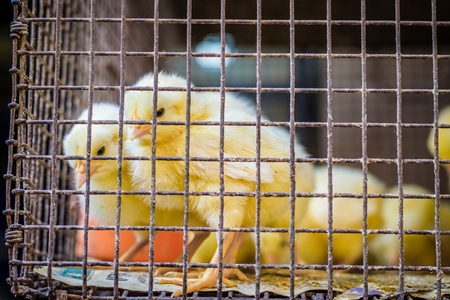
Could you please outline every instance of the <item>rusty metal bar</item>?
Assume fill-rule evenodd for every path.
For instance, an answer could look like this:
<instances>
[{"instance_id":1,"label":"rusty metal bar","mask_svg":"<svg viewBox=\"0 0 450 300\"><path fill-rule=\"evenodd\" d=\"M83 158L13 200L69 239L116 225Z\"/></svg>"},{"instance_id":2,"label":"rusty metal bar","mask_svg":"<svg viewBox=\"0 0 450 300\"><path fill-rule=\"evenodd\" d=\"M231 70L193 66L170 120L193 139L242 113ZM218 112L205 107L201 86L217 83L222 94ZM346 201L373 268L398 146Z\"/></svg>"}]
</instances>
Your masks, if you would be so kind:
<instances>
[{"instance_id":1,"label":"rusty metal bar","mask_svg":"<svg viewBox=\"0 0 450 300\"><path fill-rule=\"evenodd\" d=\"M290 160L289 164L290 170L290 221L289 229L290 233L289 238L290 257L289 261L290 267L290 299L295 299L295 266L294 268L295 260L295 241L296 237L295 230L295 224L296 192L296 144L295 107L296 95L295 91L296 81L295 73L296 75L295 46L295 12L294 7L295 3L294 0L289 0L289 28L290 66L290 104L289 110L290 114L289 118L290 144ZM259 123L257 127L262 127ZM304 200L302 197L300 201Z\"/></svg>"},{"instance_id":2,"label":"rusty metal bar","mask_svg":"<svg viewBox=\"0 0 450 300\"><path fill-rule=\"evenodd\" d=\"M220 85L219 89L220 95L220 103L219 136L220 143L219 144L219 174L220 178L219 183L220 184L219 191L219 218L217 236L217 242L219 262L217 266L218 270L217 291L217 298L221 299L222 293L223 261L223 244L224 214L224 204L225 198L224 194L225 190L225 177L224 173L225 171L224 166L225 124L224 126L225 116L226 90L225 91L226 83L226 61L225 57L226 47L226 33L225 29L226 13L226 0L221 0L220 3Z\"/></svg>"},{"instance_id":3,"label":"rusty metal bar","mask_svg":"<svg viewBox=\"0 0 450 300\"><path fill-rule=\"evenodd\" d=\"M261 279L261 234L260 236L261 218L260 212L261 204L261 137L261 116L262 96L261 92L262 88L262 26L262 0L257 0L256 3L256 78L256 120L255 124L256 132L256 150L255 148L256 156L256 180L255 197L256 203L255 210L255 297L259 298L261 293L260 291Z\"/></svg>"},{"instance_id":4,"label":"rusty metal bar","mask_svg":"<svg viewBox=\"0 0 450 300\"><path fill-rule=\"evenodd\" d=\"M403 167L402 136L402 81L401 64L402 60L401 53L401 39L400 32L401 34L400 15L400 0L395 0L395 22L396 20L395 31L396 59L396 87L397 91L396 102L396 110L397 126L396 130L397 150L397 176L399 197L398 201L399 201L398 213L399 220L398 224L399 228L399 233L398 237L399 241L399 290L401 299L404 299L404 282L405 278L404 267L405 267L404 254L403 213L404 202L403 195Z\"/></svg>"},{"instance_id":5,"label":"rusty metal bar","mask_svg":"<svg viewBox=\"0 0 450 300\"><path fill-rule=\"evenodd\" d=\"M17 51L18 55L41 56L48 56L53 55L52 51L22 49ZM327 57L327 53L305 53L294 53L294 58L323 59ZM256 58L256 53L250 52L234 52L225 54L227 58ZM125 56L131 56L154 57L154 51L125 51ZM61 56L89 56L89 51L75 50L68 50L64 51L61 51ZM402 54L402 58L407 59L433 59L433 54ZM382 59L396 59L395 54L384 54L366 53L365 57L369 59L377 58ZM290 54L282 53L273 53L265 52L261 54L261 58L290 58ZM332 53L331 58L361 58L361 54L355 53ZM166 51L162 53L157 53L161 57L186 57L186 52ZM120 56L120 51L105 51L99 50L94 52L94 56ZM219 53L192 52L192 57L220 57ZM450 54L437 54L437 59L450 59Z\"/></svg>"},{"instance_id":6,"label":"rusty metal bar","mask_svg":"<svg viewBox=\"0 0 450 300\"><path fill-rule=\"evenodd\" d=\"M361 26L361 21L357 20L330 20L330 22L327 20L295 20L295 25L329 25L348 25ZM186 19L164 18L157 18L153 19L149 18L126 18L125 22L134 23L153 23L157 22L160 24L186 24ZM225 19L225 25L230 25L234 24L243 25L256 25L258 21L249 19ZM398 23L402 26L432 26L432 21L426 21L402 20ZM222 19L192 19L191 24L195 25L200 24L218 25L222 24ZM388 25L395 26L397 22L389 20L367 20L366 25L386 26ZM289 20L262 20L261 25L289 25ZM50 17L32 17L25 19L30 22L55 22L57 19ZM61 22L90 22L91 18L75 17L61 18ZM121 23L121 18L95 18L95 22L116 23ZM450 21L437 21L436 26L450 26Z\"/></svg>"},{"instance_id":7,"label":"rusty metal bar","mask_svg":"<svg viewBox=\"0 0 450 300\"><path fill-rule=\"evenodd\" d=\"M83 280L82 278L82 294L84 298L88 296L87 272L88 264L87 260L88 254L88 232L87 228L89 224L90 208L90 187L91 183L90 180L91 148L92 140L91 142L92 126L92 110L94 98L94 76L95 56L93 55L93 51L96 39L95 24L94 20L96 13L96 0L92 0L90 7L90 16L92 21L89 24L89 49L90 53L88 66L89 72L88 83L89 85L87 107L88 105L87 128L86 157L86 179L84 197L85 201L83 227L83 244L82 271Z\"/></svg>"},{"instance_id":8,"label":"rusty metal bar","mask_svg":"<svg viewBox=\"0 0 450 300\"><path fill-rule=\"evenodd\" d=\"M125 75L125 60L124 56L125 44L125 28L126 6L126 1L122 0L120 4L120 10L122 22L120 24L120 65L119 69L120 75L119 111L118 132L118 153L117 160L118 164L117 183L117 192L116 217L114 229L114 253L113 262L114 284L113 295L116 299L120 295L119 286L119 257L120 237L121 223L120 225L122 206L122 190L123 162L122 158L123 154L123 140L124 134L123 121L124 117Z\"/></svg>"},{"instance_id":9,"label":"rusty metal bar","mask_svg":"<svg viewBox=\"0 0 450 300\"><path fill-rule=\"evenodd\" d=\"M327 56L327 116L327 157L328 179L328 223L327 234L328 238L327 257L328 289L327 294L328 300L333 298L333 237L332 231L333 229L333 196L332 198L333 190L333 178L332 174L333 170L333 129L332 102L333 98L332 91L332 55L331 57L332 49L332 29L331 0L327 0L326 5L326 17L327 21L326 26Z\"/></svg>"},{"instance_id":10,"label":"rusty metal bar","mask_svg":"<svg viewBox=\"0 0 450 300\"><path fill-rule=\"evenodd\" d=\"M160 32L159 21L159 10L160 4L159 0L154 0L154 19L153 34L154 36L153 49L155 53L153 64L153 92L152 120L153 124L151 131L152 136L151 155L152 153L151 162L151 183L150 206L151 207L150 216L149 248L149 266L148 264L149 272L148 295L149 300L153 296L154 290L153 284L154 276L154 239L155 235L154 222L154 215L156 207L156 158L155 160L156 152L156 139L157 127L156 120L157 114L158 96L159 86L158 82L159 64L159 42L160 44L159 36Z\"/></svg>"},{"instance_id":11,"label":"rusty metal bar","mask_svg":"<svg viewBox=\"0 0 450 300\"><path fill-rule=\"evenodd\" d=\"M192 0L188 0L187 5L186 39L186 79L187 83L186 90L186 124L185 131L186 129L185 138L185 167L184 190L184 213L183 236L183 299L187 299L187 280L189 256L188 255L188 232L189 228L188 224L189 220L189 203L190 179L189 181L190 173L190 169L189 167L191 159L190 152L190 139L191 119L190 121L191 113L191 102L192 93L191 95L192 79L192 26L191 22L192 18Z\"/></svg>"},{"instance_id":12,"label":"rusty metal bar","mask_svg":"<svg viewBox=\"0 0 450 300\"><path fill-rule=\"evenodd\" d=\"M368 300L369 298L369 288L368 283L369 275L368 268L369 264L368 253L368 236L367 232L368 228L368 202L369 200L367 196L368 192L368 162L367 133L367 117L368 113L367 106L367 84L366 47L366 4L365 0L361 0L361 68L361 85L362 89L361 96L361 105L362 109L361 113L362 121L361 119L362 155L362 168L363 174L362 183L363 193L362 191L363 217L362 221L363 255L363 299Z\"/></svg>"},{"instance_id":13,"label":"rusty metal bar","mask_svg":"<svg viewBox=\"0 0 450 300\"><path fill-rule=\"evenodd\" d=\"M439 232L440 228L440 185L439 166L438 139L438 115L439 111L438 107L439 103L438 74L438 60L437 55L438 51L437 44L437 13L436 0L431 0L432 38L433 71L433 97L434 119L434 144L435 148L434 153L434 160L435 204L435 240L436 262L436 289L437 299L440 300L442 296L441 294L442 286L442 278L444 277L444 273L442 269L441 237Z\"/></svg>"},{"instance_id":14,"label":"rusty metal bar","mask_svg":"<svg viewBox=\"0 0 450 300\"><path fill-rule=\"evenodd\" d=\"M8 228L5 234L5 245L9 248L8 255L9 261L18 259L18 243L12 243L17 240L10 241L7 237L11 230L11 225L15 224L19 224L19 216L18 205L20 202L20 195L13 195L9 192L13 185L17 188L21 188L17 178L20 178L21 161L17 161L14 165L13 154L19 151L18 145L19 133L19 128L16 129L14 121L17 111L21 117L20 96L24 92L19 93L15 87L24 81L19 73L23 63L24 58L17 56L17 51L23 47L23 42L27 33L27 27L19 21L19 3L13 2L13 21L10 28L10 36L12 39L12 65L9 71L12 78L12 88L11 101L8 105L10 112L10 124L7 143L8 149L7 173L3 177L6 181L6 210L13 210L13 215L7 215L6 218ZM11 289L12 293L18 293L20 289L18 282L18 267L9 264L9 279L12 285ZM21 232L16 232L20 238ZM17 139L14 138L17 131ZM14 169L15 164L15 175L13 174ZM17 241L21 242L21 238Z\"/></svg>"},{"instance_id":15,"label":"rusty metal bar","mask_svg":"<svg viewBox=\"0 0 450 300\"><path fill-rule=\"evenodd\" d=\"M18 85L18 90L53 90L53 85L37 85L33 86L25 85ZM224 92L256 93L256 88L246 87L226 87ZM295 93L319 93L326 94L328 90L325 88L296 88ZM402 94L432 94L434 89L426 89L422 88L420 89L403 89ZM266 88L261 88L261 93L290 93L290 88L274 88L268 87ZM396 94L396 88L372 88L367 90L368 93L377 93ZM351 88L332 88L331 93L361 93L361 89ZM216 87L192 87L190 91L197 92L220 92L220 88ZM72 86L62 85L59 90L89 90L89 86L79 85ZM120 86L109 85L107 86L93 86L94 90L116 91L120 91ZM185 88L161 88L160 91L185 91ZM138 87L126 87L126 90L151 90L150 88ZM450 89L440 89L439 94L450 94Z\"/></svg>"},{"instance_id":16,"label":"rusty metal bar","mask_svg":"<svg viewBox=\"0 0 450 300\"><path fill-rule=\"evenodd\" d=\"M62 0L57 0L56 7L55 41L54 84L53 96L54 106L52 114L52 125L53 127L51 152L52 150L51 171L51 183L50 206L49 222L48 251L47 259L48 263L47 284L48 282L48 299L54 299L52 280L53 280L52 270L53 270L52 266L54 261L55 245L55 232L53 227L56 223L56 208L57 196L56 191L58 187L57 164L56 155L58 151L58 127L57 129L58 113L57 108L59 104L60 96L60 92L59 88L60 82L60 68L61 58L59 54L61 47L62 32L60 19L62 16L62 12L63 4Z\"/></svg>"}]
</instances>

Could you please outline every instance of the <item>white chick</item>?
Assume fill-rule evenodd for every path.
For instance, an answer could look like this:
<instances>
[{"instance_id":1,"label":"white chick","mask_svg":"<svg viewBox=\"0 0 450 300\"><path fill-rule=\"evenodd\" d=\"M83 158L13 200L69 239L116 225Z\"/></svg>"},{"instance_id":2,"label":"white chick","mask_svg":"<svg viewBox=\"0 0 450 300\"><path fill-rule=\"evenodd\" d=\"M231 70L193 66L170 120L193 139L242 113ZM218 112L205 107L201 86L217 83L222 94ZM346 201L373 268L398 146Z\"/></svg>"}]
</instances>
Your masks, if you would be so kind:
<instances>
[{"instance_id":1,"label":"white chick","mask_svg":"<svg viewBox=\"0 0 450 300\"><path fill-rule=\"evenodd\" d=\"M119 124L92 124L91 131L91 157L118 156ZM90 190L113 191L118 190L118 159L104 160L97 160L93 159L90 163ZM124 226L148 226L150 219L150 209L138 196L130 195L121 195L121 204L120 224ZM90 195L90 214L103 225L114 225L116 220L116 211L117 195ZM87 152L87 125L77 123L65 137L63 143L65 155L78 155L85 156ZM92 106L92 120L99 121L118 121L119 115L119 107L109 103L97 103ZM136 243L120 257L119 261L130 261L142 248L148 244L148 231L137 229L134 233L136 237ZM69 164L74 170L77 189L84 189L86 178L86 160L70 160ZM122 190L132 190L129 172L129 162L125 160L122 163ZM88 120L87 108L77 120ZM124 140L128 131L124 130ZM80 200L84 203L84 196Z\"/></svg>"},{"instance_id":2,"label":"white chick","mask_svg":"<svg viewBox=\"0 0 450 300\"><path fill-rule=\"evenodd\" d=\"M333 229L362 229L363 225L363 202L361 198L339 198L337 197L333 199ZM326 233L300 233L296 235L296 251L303 263L314 264L327 264L328 237ZM333 264L354 264L362 258L363 250L363 239L361 234L335 233L333 236ZM333 189L333 193L354 193L361 194L363 191L363 172L357 169L334 164L332 168ZM328 199L326 198L311 198L306 214L300 222L298 227L303 228L328 228ZM368 198L367 219L369 229L377 229L381 228L382 222L380 214L382 205L382 199L376 198ZM328 173L327 166L319 166L315 168L315 179L316 185L314 193L328 193ZM367 173L368 183L367 191L372 194L383 193L385 189L385 184L373 175Z\"/></svg>"},{"instance_id":3,"label":"white chick","mask_svg":"<svg viewBox=\"0 0 450 300\"><path fill-rule=\"evenodd\" d=\"M211 195L197 194L189 196L189 212L195 214L209 226L218 227L220 218L220 202L217 193L221 191L219 162L208 159L220 159L220 127L216 125L190 125L189 156L206 160L189 160L189 186L190 192L200 193L209 192ZM253 227L255 223L256 198L245 193L255 193L257 168L255 162L243 162L237 159L224 162L224 192L239 193L225 196L223 218L225 228L240 227ZM185 173L185 148L186 128L184 124L178 125L158 124L156 130L156 156L177 157L181 160L156 160L156 191L184 191ZM228 126L224 127L224 157L228 159L241 158L256 159L256 126ZM260 184L261 192L280 193L290 193L290 175L289 161L284 162L260 162ZM261 158L281 158L288 159L290 155L290 135L285 129L278 127L261 127ZM159 91L158 95L156 116L158 121L186 121L186 92L168 91ZM220 121L220 93L202 92L191 92L190 121ZM152 120L153 110L153 91L128 91L125 96L125 112L128 120ZM248 102L231 94L226 94L224 118L226 122L256 121L255 109ZM136 125L129 131L132 142L127 144L130 154L140 156L151 156L152 140L152 125ZM260 221L262 227L274 220L289 208L289 197L261 197ZM223 232L223 256L219 256L218 247L210 263L216 264L222 259L224 263L233 263L244 233ZM151 190L151 161L133 161L132 176L135 185L147 190ZM214 286L218 278L218 268L208 268L199 279L189 283L187 287L187 293ZM298 183L303 189L296 192L311 190L313 185L312 165L298 162L295 169L303 184ZM175 211L183 211L183 196L160 196L156 197L156 205ZM159 87L187 87L186 79L173 75L158 73ZM245 280L245 276L237 269L223 269L223 282L230 286L236 285L227 278L233 273ZM139 80L135 86L153 86L154 75L150 73ZM182 280L178 278L166 278L158 282L182 285ZM295 148L297 158L305 157L306 153L298 143ZM181 295L182 290L178 290L172 296Z\"/></svg>"}]
</instances>

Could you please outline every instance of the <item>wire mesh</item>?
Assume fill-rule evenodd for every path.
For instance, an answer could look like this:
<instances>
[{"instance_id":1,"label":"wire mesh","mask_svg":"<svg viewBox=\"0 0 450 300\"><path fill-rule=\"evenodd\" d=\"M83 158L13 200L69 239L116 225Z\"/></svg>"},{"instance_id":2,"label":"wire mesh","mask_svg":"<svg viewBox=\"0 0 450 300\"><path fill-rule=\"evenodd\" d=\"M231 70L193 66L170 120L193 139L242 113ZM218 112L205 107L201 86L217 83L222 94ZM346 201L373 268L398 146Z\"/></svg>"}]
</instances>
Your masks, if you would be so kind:
<instances>
[{"instance_id":1,"label":"wire mesh","mask_svg":"<svg viewBox=\"0 0 450 300\"><path fill-rule=\"evenodd\" d=\"M10 263L9 280L13 294L56 299L144 299L170 297L170 292L157 290L154 272L159 267L182 267L182 292L186 298L189 269L195 267L218 268L218 284L216 290L195 292L194 297L249 298L240 292L226 290L225 268L239 268L251 274L255 298L276 298L281 296L265 291L268 270L288 271L288 298L328 299L338 296L339 271L352 271L361 277L361 299L375 298L369 275L392 270L399 281L393 297L412 297L407 282L408 274L434 273L435 298L442 300L449 292L443 277L450 269L448 262L449 232L443 211L448 204L448 178L443 169L450 161L437 150L441 142L436 129L450 127L437 118L450 99L450 46L447 38L450 21L445 11L450 8L446 1L427 0L414 7L406 1L353 1L347 5L333 1L255 1L243 4L236 0L215 2L188 0L181 5L176 1L42 1L10 1L14 8L11 35L13 46L11 117L9 140L8 168L5 176L7 187L5 216L9 225L6 235ZM224 235L235 232L254 233L253 261L230 263L221 259L215 264L188 262L190 232L210 232L218 234L217 249L220 258L226 252ZM126 119L124 110L127 91L185 92L186 114L183 121L157 121L158 95L153 93L152 115L147 121ZM224 226L226 197L256 198L254 226L240 228ZM255 127L255 157L229 157L225 150L227 127ZM120 262L121 232L149 230L149 246L145 262ZM124 197L131 194L148 197L151 214L148 226L120 225ZM228 163L255 163L256 170L254 191L238 191L225 189L225 170ZM203 157L191 154L191 130L196 126L219 127L220 144L215 157ZM289 130L290 157L266 157L261 154L261 129L279 127ZM220 203L217 226L206 224L192 226L189 222L192 196L219 197ZM97 157L91 148L93 127L100 124L118 125L118 155ZM192 190L191 162L215 162L219 164L220 188L214 191ZM125 125L151 125L151 156L133 156L126 153ZM124 164L128 161L151 161L151 189L123 190ZM156 135L164 126L185 126L184 155L158 155ZM183 198L184 219L177 227L156 223L157 197L173 195ZM98 160L118 160L117 188L111 191L91 189L92 163ZM283 192L268 192L261 188L264 164L284 163L289 165L290 189ZM289 227L268 228L261 216L261 200L288 198ZM157 161L179 162L184 170L182 189L174 191L158 190L156 174ZM182 232L181 261L157 261L156 231ZM90 221L90 201L97 195L117 196L115 223L92 225ZM405 227L409 218L407 206L411 198L433 201L433 227L413 229ZM191 120L191 98L209 92L218 94L220 120ZM325 190L298 190L296 183L299 179L296 166L311 163L326 167ZM398 199L397 227L371 226L371 204L379 198L385 206L389 199ZM256 112L253 120L226 120L225 115L227 99L238 93L252 99ZM269 233L290 235L283 263L265 263L263 235ZM434 259L432 264L412 264L406 260L409 244L407 236L433 236L428 252ZM62 140L75 124L87 124L87 154L64 155ZM337 198L359 199L361 219L356 228L341 228L335 224L340 216L352 213L335 211ZM91 261L92 239L88 233L93 231L114 232L110 261ZM324 226L307 226L297 220L296 211L305 207L299 201L309 199L309 207L318 199L325 201ZM372 240L380 236L398 236L398 260L393 264L379 262ZM326 290L297 293L296 289L302 270L326 271ZM147 267L147 292L121 288L122 268ZM360 192L341 189L332 173L342 164L360 170ZM324 261L301 260L315 245L299 249L296 245L308 236L326 236ZM338 236L358 235L361 249L356 260L340 260L336 254L342 246ZM103 101L119 104L118 120L110 121L93 120L93 105ZM82 286L71 286L55 279L57 267L76 267L81 269ZM91 287L89 277L92 267L110 267L112 288ZM86 160L86 186L77 190L69 161ZM175 72L187 79L185 87L160 85L158 72L164 70ZM396 193L371 190L371 174L378 176L386 186L398 186ZM151 70L155 74L151 88L133 86L137 79ZM311 156L306 158L295 154L296 138L306 147ZM434 128L434 154L426 150L426 137ZM429 192L410 192L405 188L411 182L428 188ZM85 108L89 111L86 121L76 120ZM216 38L215 48L199 48ZM82 196L86 205L79 208L76 203ZM379 211L377 217L386 219L387 211ZM46 267L45 275L36 271L38 267Z\"/></svg>"}]
</instances>

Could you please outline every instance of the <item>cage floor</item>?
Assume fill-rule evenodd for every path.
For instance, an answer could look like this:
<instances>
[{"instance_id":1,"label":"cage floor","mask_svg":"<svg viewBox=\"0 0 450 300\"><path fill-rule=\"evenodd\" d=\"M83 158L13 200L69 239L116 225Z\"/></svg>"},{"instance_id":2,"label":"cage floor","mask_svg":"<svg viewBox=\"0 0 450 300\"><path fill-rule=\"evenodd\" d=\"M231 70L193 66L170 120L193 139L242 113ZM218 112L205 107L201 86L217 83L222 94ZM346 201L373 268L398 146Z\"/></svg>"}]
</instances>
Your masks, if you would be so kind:
<instances>
[{"instance_id":1,"label":"cage floor","mask_svg":"<svg viewBox=\"0 0 450 300\"><path fill-rule=\"evenodd\" d=\"M328 277L326 271L306 271L295 276L294 294L296 298L323 299L328 289ZM362 274L341 272L333 273L333 291L336 299L362 299L364 291ZM279 298L290 297L290 279L288 270L280 271L262 271L260 283L260 294L270 298ZM435 282L437 276L428 274L420 274L416 273L406 273L404 285L406 294L412 299L436 299L437 294ZM385 272L369 276L369 296L374 299L396 299L399 295L399 278L397 273L389 273ZM121 272L119 274L119 287L120 291L126 291L127 295L142 295L148 293L148 273L142 272ZM53 267L52 278L67 290L80 291L83 283L83 273L81 268L67 267ZM96 294L103 294L113 290L114 284L113 270L99 270L88 269L87 284L90 289L94 289ZM237 287L226 287L222 289L225 295L231 292L234 298L238 297L243 298L255 296L255 275L247 274L248 282L233 279ZM158 277L156 277L153 286L153 291L157 295L170 297L171 293L181 288L179 286L164 284L158 284ZM450 278L443 277L441 295L450 295ZM195 294L194 297L207 297L216 295L215 289L208 289ZM39 267L34 270L43 277L47 276L47 267Z\"/></svg>"}]
</instances>

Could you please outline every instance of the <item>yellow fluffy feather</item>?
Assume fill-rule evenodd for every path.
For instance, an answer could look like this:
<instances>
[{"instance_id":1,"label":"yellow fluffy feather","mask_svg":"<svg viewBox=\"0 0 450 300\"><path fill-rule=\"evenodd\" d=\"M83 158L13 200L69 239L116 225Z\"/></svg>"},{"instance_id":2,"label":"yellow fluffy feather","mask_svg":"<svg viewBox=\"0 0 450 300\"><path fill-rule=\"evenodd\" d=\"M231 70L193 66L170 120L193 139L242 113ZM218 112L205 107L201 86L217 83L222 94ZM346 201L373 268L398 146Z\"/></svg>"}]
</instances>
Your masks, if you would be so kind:
<instances>
[{"instance_id":1,"label":"yellow fluffy feather","mask_svg":"<svg viewBox=\"0 0 450 300\"><path fill-rule=\"evenodd\" d=\"M91 156L118 156L119 124L92 124L91 139ZM97 160L93 159L90 163L90 190L113 191L118 189L118 160ZM131 195L121 195L121 207L120 224L124 226L148 226L150 218L150 209L139 197ZM90 214L103 225L114 225L116 220L116 211L117 195L90 195ZM64 138L64 151L66 155L80 155L85 156L87 152L87 125L78 124L73 126L71 130ZM106 103L93 104L92 120L118 121L119 110L117 105ZM148 231L138 230L134 231L136 238L136 244L120 257L120 261L130 261L139 250L148 244ZM86 160L70 160L69 164L73 168L76 179L76 184L79 189L84 189L86 180ZM132 190L129 172L129 164L126 160L122 162L122 190ZM77 120L87 120L89 111L85 110ZM128 131L124 130L124 139ZM84 196L79 199L84 203Z\"/></svg>"},{"instance_id":2,"label":"yellow fluffy feather","mask_svg":"<svg viewBox=\"0 0 450 300\"><path fill-rule=\"evenodd\" d=\"M256 159L256 126L236 126L226 125L224 131L224 157L230 161L224 161L224 192L241 193L233 196L229 195L224 197L224 227L252 227L255 223L256 198L242 193L255 193L257 168L255 162L244 162L237 158ZM210 192L212 195L190 195L189 200L189 212L196 215L209 226L218 227L220 215L220 202L217 194L220 190L220 171L219 162L210 159L220 159L220 127L216 125L190 125L189 156L201 159L189 161L189 191L199 193ZM185 170L185 148L186 128L185 124L177 125L158 124L156 130L156 156L180 157L180 160L156 160L156 190L184 192ZM261 192L281 192L288 193L290 189L289 162L260 162ZM209 121L218 122L220 118L221 93L201 92L191 92L190 122ZM261 127L261 158L279 158L288 159L290 155L289 132L279 127ZM186 92L172 91L158 91L157 121L186 121ZM125 112L128 120L152 120L153 108L153 91L127 91L125 98ZM255 109L245 100L230 94L226 94L224 118L226 122L256 121ZM126 146L132 155L151 156L152 138L152 125L138 125L131 128L130 136L133 141ZM260 221L262 226L267 225L285 212L289 206L289 197L261 197ZM132 169L133 183L143 189L151 189L151 161L134 161ZM234 263L243 233L223 232L223 259L225 263ZM193 292L205 287L212 287L217 283L218 269L208 268L201 278L188 285L187 292ZM175 211L183 211L183 196L157 196L156 205ZM185 79L174 75L158 73L158 87L188 87ZM296 172L303 175L303 184L298 184L305 190L311 189L313 184L312 168L310 164L300 163L296 165ZM153 86L154 79L153 74L149 74L137 81L136 86ZM234 285L227 277L234 273L241 278L245 278L239 270L225 269L223 282L229 285ZM298 143L295 147L296 157L305 157L306 153ZM182 280L175 279L160 280L161 283L172 283L182 285ZM217 263L219 259L217 250L210 263ZM181 294L178 290L173 296Z\"/></svg>"}]
</instances>

